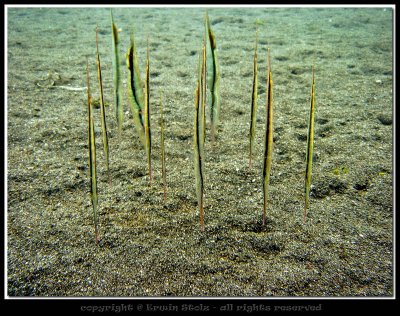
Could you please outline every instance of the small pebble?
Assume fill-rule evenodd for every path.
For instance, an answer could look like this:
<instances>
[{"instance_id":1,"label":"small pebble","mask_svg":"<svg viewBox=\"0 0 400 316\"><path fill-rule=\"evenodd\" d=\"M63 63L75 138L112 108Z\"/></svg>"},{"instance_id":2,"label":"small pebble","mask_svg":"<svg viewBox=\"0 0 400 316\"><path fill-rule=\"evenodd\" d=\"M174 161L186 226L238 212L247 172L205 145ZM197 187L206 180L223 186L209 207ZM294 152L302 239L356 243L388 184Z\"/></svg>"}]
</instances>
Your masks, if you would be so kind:
<instances>
[{"instance_id":1,"label":"small pebble","mask_svg":"<svg viewBox=\"0 0 400 316\"><path fill-rule=\"evenodd\" d=\"M382 115L378 115L378 117L377 117L380 122L384 125L391 125L392 123L392 117L388 115L384 115L380 114Z\"/></svg>"}]
</instances>

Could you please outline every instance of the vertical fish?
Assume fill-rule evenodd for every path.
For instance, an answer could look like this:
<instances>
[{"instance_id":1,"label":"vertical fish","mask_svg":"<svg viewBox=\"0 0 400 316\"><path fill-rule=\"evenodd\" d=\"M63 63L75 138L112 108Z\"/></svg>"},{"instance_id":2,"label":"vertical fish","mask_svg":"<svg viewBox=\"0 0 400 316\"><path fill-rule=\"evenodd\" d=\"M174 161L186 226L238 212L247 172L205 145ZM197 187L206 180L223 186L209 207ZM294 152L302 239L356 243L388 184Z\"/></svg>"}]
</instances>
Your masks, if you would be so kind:
<instances>
[{"instance_id":1,"label":"vertical fish","mask_svg":"<svg viewBox=\"0 0 400 316\"><path fill-rule=\"evenodd\" d=\"M87 84L88 112L88 137L89 159L90 182L91 192L91 200L93 209L93 213L95 232L95 238L97 245L100 239L99 236L98 226L97 207L98 203L97 186L96 158L96 148L94 132L94 123L92 107L92 99L90 89L89 68L89 64L87 60L86 74Z\"/></svg>"},{"instance_id":2,"label":"vertical fish","mask_svg":"<svg viewBox=\"0 0 400 316\"><path fill-rule=\"evenodd\" d=\"M256 118L257 107L258 91L258 78L257 59L257 55L258 33L258 28L257 26L256 35L256 40L254 53L253 66L253 79L252 92L251 109L250 128L249 139L250 137L249 156L249 168L253 167L252 166L252 158L254 143L255 134Z\"/></svg>"},{"instance_id":3,"label":"vertical fish","mask_svg":"<svg viewBox=\"0 0 400 316\"><path fill-rule=\"evenodd\" d=\"M206 52L205 41L203 41L202 54L202 59L199 58L199 71L197 85L195 92L195 105L194 128L194 161L195 165L196 189L200 218L200 227L201 231L205 231L204 216L204 176L203 172L204 168L204 148L205 126L205 114L204 116L205 109L206 93L205 89L206 83L206 60L205 62Z\"/></svg>"},{"instance_id":4,"label":"vertical fish","mask_svg":"<svg viewBox=\"0 0 400 316\"><path fill-rule=\"evenodd\" d=\"M266 215L268 195L268 191L270 175L272 157L273 135L273 88L272 72L270 56L270 51L268 48L268 63L267 86L267 91L266 114L265 144L264 160L263 175L263 191L264 195L263 214L263 227L266 223Z\"/></svg>"},{"instance_id":5,"label":"vertical fish","mask_svg":"<svg viewBox=\"0 0 400 316\"><path fill-rule=\"evenodd\" d=\"M160 96L160 113L161 111L160 120L161 140L161 159L162 173L162 177L164 193L164 204L166 203L167 191L166 172L165 146L164 127L163 104L162 106L162 96Z\"/></svg>"},{"instance_id":6,"label":"vertical fish","mask_svg":"<svg viewBox=\"0 0 400 316\"><path fill-rule=\"evenodd\" d=\"M203 189L203 171L200 140L202 136L200 129L200 97L200 82L198 81L197 87L195 91L195 105L194 128L194 159L195 167L196 187L196 191L197 195L199 212L200 216L200 227L203 232L204 230L204 219L203 196L204 198Z\"/></svg>"},{"instance_id":7,"label":"vertical fish","mask_svg":"<svg viewBox=\"0 0 400 316\"><path fill-rule=\"evenodd\" d=\"M308 131L307 144L306 161L305 184L305 202L303 219L306 220L307 214L307 209L309 205L309 197L311 181L312 165L313 152L314 142L314 113L315 105L314 101L315 93L315 74L314 67L312 69L312 77L311 98L310 113L309 118Z\"/></svg>"},{"instance_id":8,"label":"vertical fish","mask_svg":"<svg viewBox=\"0 0 400 316\"><path fill-rule=\"evenodd\" d=\"M208 39L211 50L211 68L209 86L211 94L211 111L210 115L211 123L211 137L214 142L215 138L219 121L220 105L220 95L219 91L220 85L220 72L218 60L217 55L217 48L215 35L211 28L211 25L209 19L207 11L206 14L205 21Z\"/></svg>"},{"instance_id":9,"label":"vertical fish","mask_svg":"<svg viewBox=\"0 0 400 316\"><path fill-rule=\"evenodd\" d=\"M101 67L99 51L98 44L98 26L96 26L96 41L97 57L96 61L97 65L97 74L99 86L100 96L101 119L102 134L103 148L106 160L107 171L108 175L109 184L111 184L111 177L109 167L109 149L107 129L105 113L104 99L102 79Z\"/></svg>"},{"instance_id":10,"label":"vertical fish","mask_svg":"<svg viewBox=\"0 0 400 316\"><path fill-rule=\"evenodd\" d=\"M115 111L119 133L121 135L123 116L123 109L121 103L120 79L119 57L118 48L118 41L119 43L118 34L118 29L115 23L113 17L111 9L110 12L111 17L112 39L112 46L113 52L112 56L113 70L114 94Z\"/></svg>"},{"instance_id":11,"label":"vertical fish","mask_svg":"<svg viewBox=\"0 0 400 316\"><path fill-rule=\"evenodd\" d=\"M202 132L203 137L202 138L202 142L201 147L204 148L204 145L206 137L206 108L207 84L207 62L206 47L206 43L204 39L203 43L202 56L201 77L201 92L200 96L201 104L200 110L201 108L201 120L202 120L200 125Z\"/></svg>"},{"instance_id":12,"label":"vertical fish","mask_svg":"<svg viewBox=\"0 0 400 316\"><path fill-rule=\"evenodd\" d=\"M144 121L143 117L144 103L144 89L142 80L141 80L137 57L133 32L132 31L130 41L130 47L126 56L126 62L128 70L129 99L130 101L131 109L134 120L134 123L140 139L143 145L145 146L145 140Z\"/></svg>"},{"instance_id":13,"label":"vertical fish","mask_svg":"<svg viewBox=\"0 0 400 316\"><path fill-rule=\"evenodd\" d=\"M146 146L146 150L148 163L149 181L151 186L152 180L151 155L151 137L150 118L149 89L149 42L147 39L147 49L146 68L145 91L145 102L144 115L145 120L144 122L145 132Z\"/></svg>"}]
</instances>

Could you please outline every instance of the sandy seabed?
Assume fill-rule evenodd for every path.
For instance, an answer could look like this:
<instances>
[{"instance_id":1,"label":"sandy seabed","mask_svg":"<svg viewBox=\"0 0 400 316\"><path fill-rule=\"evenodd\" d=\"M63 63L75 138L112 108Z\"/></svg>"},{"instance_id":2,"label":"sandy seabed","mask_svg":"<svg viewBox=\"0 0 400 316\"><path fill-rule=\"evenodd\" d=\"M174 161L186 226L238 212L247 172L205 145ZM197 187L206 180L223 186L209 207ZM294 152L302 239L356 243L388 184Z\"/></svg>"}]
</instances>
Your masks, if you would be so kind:
<instances>
[{"instance_id":1,"label":"sandy seabed","mask_svg":"<svg viewBox=\"0 0 400 316\"><path fill-rule=\"evenodd\" d=\"M208 12L217 41L221 75L221 121L215 146L211 144L208 128L205 158L205 232L200 232L193 159L194 90L196 86L198 60L203 34L204 8L113 8L114 19L120 31L120 50L125 114L122 133L119 138L114 112L112 75L110 14L107 8L8 8L7 165L7 290L9 296L205 296L282 296L335 296L393 296L393 265L392 84L393 13L391 8L288 8L210 8ZM98 98L95 59L95 24L100 28L100 48L109 128L111 187L107 180L107 172L101 143L100 110L95 109L99 197L100 245L95 244L89 181L87 131L86 59L90 64L93 97ZM150 43L150 83L153 148L152 154L154 178L152 186L148 185L146 156L135 130L127 98L127 76L124 55L128 48L130 31L134 28L140 69L144 73L147 37ZM274 80L274 147L266 228L260 225L263 201L261 180L264 149L266 58L270 47ZM313 183L307 222L303 224L305 158L311 84L311 67L315 63L316 107ZM249 168L248 141L256 20L259 25L259 91L256 142L253 167ZM164 103L168 196L164 204L160 158L159 98L162 92Z\"/></svg>"}]
</instances>

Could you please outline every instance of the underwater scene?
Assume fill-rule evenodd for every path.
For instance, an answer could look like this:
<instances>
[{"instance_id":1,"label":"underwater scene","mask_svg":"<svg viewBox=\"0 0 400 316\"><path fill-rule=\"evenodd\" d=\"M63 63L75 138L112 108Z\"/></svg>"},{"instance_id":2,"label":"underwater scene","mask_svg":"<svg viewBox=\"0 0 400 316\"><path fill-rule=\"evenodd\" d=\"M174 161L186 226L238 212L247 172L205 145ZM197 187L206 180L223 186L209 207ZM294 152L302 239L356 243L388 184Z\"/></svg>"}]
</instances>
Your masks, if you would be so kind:
<instances>
[{"instance_id":1,"label":"underwater scene","mask_svg":"<svg viewBox=\"0 0 400 316\"><path fill-rule=\"evenodd\" d=\"M7 80L6 93L6 233L7 295L11 297L315 297L393 297L393 7L111 7L12 7L6 9Z\"/></svg>"}]
</instances>

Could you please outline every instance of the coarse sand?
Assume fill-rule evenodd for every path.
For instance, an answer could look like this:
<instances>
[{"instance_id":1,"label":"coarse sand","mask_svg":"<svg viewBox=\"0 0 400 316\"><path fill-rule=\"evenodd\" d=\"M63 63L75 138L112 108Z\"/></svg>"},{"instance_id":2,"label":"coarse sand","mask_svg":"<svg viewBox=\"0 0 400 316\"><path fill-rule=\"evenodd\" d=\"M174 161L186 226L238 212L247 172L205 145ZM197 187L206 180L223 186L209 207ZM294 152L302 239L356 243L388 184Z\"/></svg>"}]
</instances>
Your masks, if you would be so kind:
<instances>
[{"instance_id":1,"label":"coarse sand","mask_svg":"<svg viewBox=\"0 0 400 316\"><path fill-rule=\"evenodd\" d=\"M208 124L205 154L205 232L200 231L193 158L194 93L204 29L205 8L113 8L114 20L120 30L120 59L122 73L124 117L122 132L119 137L114 114L110 12L107 8L32 8L12 7L7 10L7 188L7 295L11 296L226 297L311 297L393 297L393 185L392 164L393 8L270 8L208 8L208 14L216 37L221 73L221 110L219 131L215 144L211 144ZM90 66L93 99L99 99L96 72L95 26L100 28L99 39L109 132L112 185L108 184L106 166L101 142L100 109L95 108L98 178L100 243L96 246L90 196L87 127L86 59ZM134 127L128 100L125 56L133 28L142 79L144 75L147 39L150 45L150 90L152 138L153 184L149 186L145 152ZM270 48L274 85L274 143L266 227L261 226L263 198L261 183L264 146L267 48ZM311 197L307 221L303 223L305 159L311 85L311 68L315 67L315 134ZM256 22L259 26L258 58L259 92L254 160L250 169L248 157L251 95ZM161 179L159 109L161 92L163 96L168 192L165 204Z\"/></svg>"}]
</instances>

